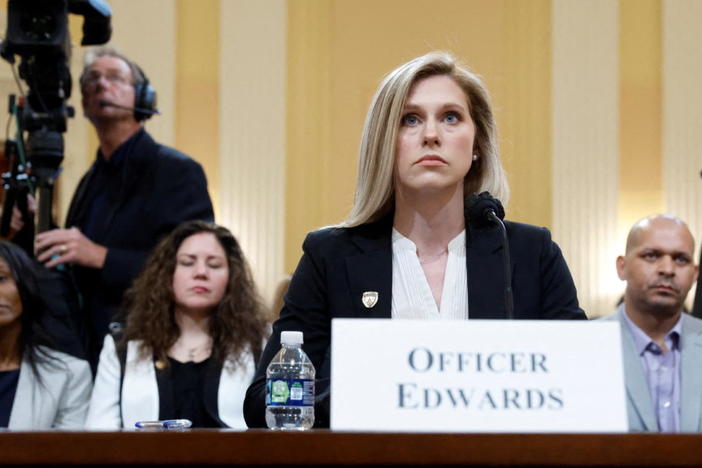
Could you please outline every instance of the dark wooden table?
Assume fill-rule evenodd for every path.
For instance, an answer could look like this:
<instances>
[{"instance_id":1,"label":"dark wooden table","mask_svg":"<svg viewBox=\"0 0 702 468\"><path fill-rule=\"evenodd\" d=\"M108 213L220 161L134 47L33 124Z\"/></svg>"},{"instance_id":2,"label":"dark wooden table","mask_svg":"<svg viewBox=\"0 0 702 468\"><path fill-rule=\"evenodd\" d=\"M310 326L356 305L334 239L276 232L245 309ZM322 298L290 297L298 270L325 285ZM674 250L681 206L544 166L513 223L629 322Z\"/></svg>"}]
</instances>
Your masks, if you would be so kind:
<instances>
[{"instance_id":1,"label":"dark wooden table","mask_svg":"<svg viewBox=\"0 0 702 468\"><path fill-rule=\"evenodd\" d=\"M346 433L317 430L300 433L285 433L260 430L238 431L214 430L193 430L181 432L0 432L0 465L54 465L83 464L96 465L187 464L252 466L259 465L311 465L462 466L658 466L677 467L702 466L702 435L616 434L490 434Z\"/></svg>"}]
</instances>

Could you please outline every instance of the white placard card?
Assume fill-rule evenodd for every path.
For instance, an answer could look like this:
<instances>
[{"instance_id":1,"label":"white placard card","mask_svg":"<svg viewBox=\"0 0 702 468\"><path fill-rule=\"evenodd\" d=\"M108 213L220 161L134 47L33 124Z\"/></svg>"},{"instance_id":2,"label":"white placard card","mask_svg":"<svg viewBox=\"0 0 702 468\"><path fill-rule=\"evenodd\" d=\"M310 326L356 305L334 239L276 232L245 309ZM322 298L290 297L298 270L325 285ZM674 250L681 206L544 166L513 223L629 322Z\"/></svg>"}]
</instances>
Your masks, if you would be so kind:
<instances>
[{"instance_id":1,"label":"white placard card","mask_svg":"<svg viewBox=\"0 0 702 468\"><path fill-rule=\"evenodd\" d=\"M358 319L334 319L332 326L331 428L335 430L436 432L623 432L627 430L627 420L619 323L606 321L515 321L493 320L442 321Z\"/></svg>"}]
</instances>

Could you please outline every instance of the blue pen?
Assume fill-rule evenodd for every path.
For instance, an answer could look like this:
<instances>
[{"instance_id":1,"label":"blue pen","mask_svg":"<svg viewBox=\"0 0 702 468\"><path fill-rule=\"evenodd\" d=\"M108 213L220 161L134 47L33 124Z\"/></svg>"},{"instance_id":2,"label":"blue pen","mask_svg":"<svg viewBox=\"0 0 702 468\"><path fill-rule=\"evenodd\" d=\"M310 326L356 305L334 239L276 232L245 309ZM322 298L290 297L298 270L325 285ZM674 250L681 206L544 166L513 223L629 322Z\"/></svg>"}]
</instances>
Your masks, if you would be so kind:
<instances>
[{"instance_id":1,"label":"blue pen","mask_svg":"<svg viewBox=\"0 0 702 468\"><path fill-rule=\"evenodd\" d=\"M185 419L169 419L171 420L147 421L139 421L135 423L135 427L141 429L146 429L150 428L157 429L184 429L192 427L192 421Z\"/></svg>"}]
</instances>

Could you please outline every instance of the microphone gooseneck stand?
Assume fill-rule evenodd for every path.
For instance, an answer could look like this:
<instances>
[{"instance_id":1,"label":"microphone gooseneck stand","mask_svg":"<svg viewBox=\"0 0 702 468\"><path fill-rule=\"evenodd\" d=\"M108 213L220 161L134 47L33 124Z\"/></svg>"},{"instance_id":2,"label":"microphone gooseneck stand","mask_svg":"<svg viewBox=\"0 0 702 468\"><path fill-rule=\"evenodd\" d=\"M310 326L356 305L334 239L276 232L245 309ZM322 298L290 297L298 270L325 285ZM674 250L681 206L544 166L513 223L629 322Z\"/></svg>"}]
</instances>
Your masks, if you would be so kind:
<instances>
[{"instance_id":1,"label":"microphone gooseneck stand","mask_svg":"<svg viewBox=\"0 0 702 468\"><path fill-rule=\"evenodd\" d=\"M495 223L500 229L502 238L504 278L505 282L504 295L506 318L510 320L514 318L514 309L512 283L511 258L506 228L502 220L504 217L504 209L500 201L494 197L488 192L483 192L479 194L471 194L466 200L466 215L470 223L474 225L477 229L485 228Z\"/></svg>"},{"instance_id":2,"label":"microphone gooseneck stand","mask_svg":"<svg viewBox=\"0 0 702 468\"><path fill-rule=\"evenodd\" d=\"M502 220L495 214L494 210L490 209L487 214L488 218L498 225L501 231L503 247L503 262L504 270L505 288L504 292L506 315L507 319L510 320L514 319L514 310L511 271L511 259L507 235L506 228Z\"/></svg>"}]
</instances>

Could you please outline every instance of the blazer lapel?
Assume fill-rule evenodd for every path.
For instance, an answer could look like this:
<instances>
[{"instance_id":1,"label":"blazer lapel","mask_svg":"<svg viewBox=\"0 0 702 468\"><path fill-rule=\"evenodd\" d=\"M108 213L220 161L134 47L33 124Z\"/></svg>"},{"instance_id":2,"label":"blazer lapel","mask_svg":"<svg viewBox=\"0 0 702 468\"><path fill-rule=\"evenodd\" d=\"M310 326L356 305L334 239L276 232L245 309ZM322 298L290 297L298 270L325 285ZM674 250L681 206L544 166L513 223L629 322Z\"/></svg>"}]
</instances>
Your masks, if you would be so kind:
<instances>
[{"instance_id":1,"label":"blazer lapel","mask_svg":"<svg viewBox=\"0 0 702 468\"><path fill-rule=\"evenodd\" d=\"M220 417L218 393L219 393L220 381L223 370L223 366L216 363L215 359L210 357L210 361L207 366L204 385L204 399L205 409L209 416L217 422L220 427L224 428L228 427Z\"/></svg>"},{"instance_id":2,"label":"blazer lapel","mask_svg":"<svg viewBox=\"0 0 702 468\"><path fill-rule=\"evenodd\" d=\"M155 367L153 359L139 359L139 341L130 341L127 346L127 354L125 372L121 396L123 427L133 429L136 422L142 420L155 420L159 418L160 398Z\"/></svg>"},{"instance_id":3,"label":"blazer lapel","mask_svg":"<svg viewBox=\"0 0 702 468\"><path fill-rule=\"evenodd\" d=\"M702 354L702 324L683 313L681 363L681 409L680 428L682 432L696 432L700 430L700 421L702 421L701 407L702 403L702 370L699 359Z\"/></svg>"},{"instance_id":4,"label":"blazer lapel","mask_svg":"<svg viewBox=\"0 0 702 468\"><path fill-rule=\"evenodd\" d=\"M8 429L23 430L28 430L34 428L45 428L45 424L41 417L42 413L41 408L43 405L43 395L35 391L36 383L32 370L28 362L24 358L20 365L20 372L8 423Z\"/></svg>"},{"instance_id":5,"label":"blazer lapel","mask_svg":"<svg viewBox=\"0 0 702 468\"><path fill-rule=\"evenodd\" d=\"M616 314L621 326L622 348L625 379L627 392L630 404L638 414L644 426L644 430L653 432L658 431L658 426L656 417L654 413L652 399L648 388L648 384L642 366L640 357L637 352L634 341L624 317L621 315L625 312L621 308Z\"/></svg>"},{"instance_id":6,"label":"blazer lapel","mask_svg":"<svg viewBox=\"0 0 702 468\"><path fill-rule=\"evenodd\" d=\"M345 258L348 277L350 298L352 302L352 309L358 318L391 318L392 290L392 253L391 240L392 216L390 215L377 223L359 227L351 236L352 241L360 248L361 252L357 255ZM367 297L365 304L363 298L365 293Z\"/></svg>"},{"instance_id":7,"label":"blazer lapel","mask_svg":"<svg viewBox=\"0 0 702 468\"><path fill-rule=\"evenodd\" d=\"M43 381L40 385L27 359L23 359L20 365L20 373L8 423L8 428L18 430L44 430L52 428L58 415L61 392L66 386L67 375L63 372L57 372L54 363L37 363L37 371Z\"/></svg>"},{"instance_id":8,"label":"blazer lapel","mask_svg":"<svg viewBox=\"0 0 702 468\"><path fill-rule=\"evenodd\" d=\"M497 227L481 228L470 227L466 219L467 230L466 235L466 256L468 283L469 319L499 319L506 318L504 295L504 279L501 238L501 233Z\"/></svg>"}]
</instances>

